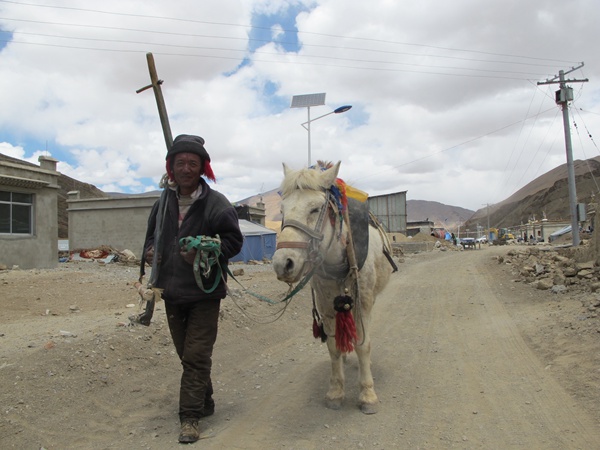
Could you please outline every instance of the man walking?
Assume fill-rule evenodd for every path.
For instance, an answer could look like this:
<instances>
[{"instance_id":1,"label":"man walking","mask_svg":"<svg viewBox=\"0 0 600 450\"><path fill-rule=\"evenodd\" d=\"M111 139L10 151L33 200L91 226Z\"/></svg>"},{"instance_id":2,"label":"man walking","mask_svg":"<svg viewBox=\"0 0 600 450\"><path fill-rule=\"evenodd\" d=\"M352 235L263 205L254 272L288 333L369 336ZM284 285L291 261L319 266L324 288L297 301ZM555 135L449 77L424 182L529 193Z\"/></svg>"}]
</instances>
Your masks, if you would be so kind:
<instances>
[{"instance_id":1,"label":"man walking","mask_svg":"<svg viewBox=\"0 0 600 450\"><path fill-rule=\"evenodd\" d=\"M213 414L215 408L211 375L213 347L217 337L220 302L226 295L225 270L228 260L240 252L243 242L236 211L225 196L209 187L203 176L215 182L215 177L210 164L211 159L204 146L204 138L192 135L181 135L176 137L166 156L168 183L163 201L157 201L150 214L144 247L144 259L153 266L154 287L162 290L170 332L183 369L180 386L179 411L181 426L179 442L188 443L198 441L200 434L198 424L199 419ZM207 271L203 270L194 273L194 262L198 249L180 245L180 239L187 238L209 237L216 247L217 263ZM223 269L221 280L217 264Z\"/></svg>"}]
</instances>

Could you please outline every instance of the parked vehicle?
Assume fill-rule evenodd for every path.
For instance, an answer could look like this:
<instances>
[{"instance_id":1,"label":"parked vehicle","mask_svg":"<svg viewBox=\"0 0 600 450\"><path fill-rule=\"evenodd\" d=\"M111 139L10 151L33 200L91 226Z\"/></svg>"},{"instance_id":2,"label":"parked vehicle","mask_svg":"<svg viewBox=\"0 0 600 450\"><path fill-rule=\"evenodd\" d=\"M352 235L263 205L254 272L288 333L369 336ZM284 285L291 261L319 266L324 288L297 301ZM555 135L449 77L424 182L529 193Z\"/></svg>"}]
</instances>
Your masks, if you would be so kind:
<instances>
[{"instance_id":1,"label":"parked vehicle","mask_svg":"<svg viewBox=\"0 0 600 450\"><path fill-rule=\"evenodd\" d=\"M488 241L488 240L487 236L482 236L478 238L475 240L479 243L487 243Z\"/></svg>"},{"instance_id":2,"label":"parked vehicle","mask_svg":"<svg viewBox=\"0 0 600 450\"><path fill-rule=\"evenodd\" d=\"M475 249L476 247L477 242L476 241L474 238L466 237L468 238L462 238L460 239L460 243L465 249L469 248L471 249Z\"/></svg>"}]
</instances>

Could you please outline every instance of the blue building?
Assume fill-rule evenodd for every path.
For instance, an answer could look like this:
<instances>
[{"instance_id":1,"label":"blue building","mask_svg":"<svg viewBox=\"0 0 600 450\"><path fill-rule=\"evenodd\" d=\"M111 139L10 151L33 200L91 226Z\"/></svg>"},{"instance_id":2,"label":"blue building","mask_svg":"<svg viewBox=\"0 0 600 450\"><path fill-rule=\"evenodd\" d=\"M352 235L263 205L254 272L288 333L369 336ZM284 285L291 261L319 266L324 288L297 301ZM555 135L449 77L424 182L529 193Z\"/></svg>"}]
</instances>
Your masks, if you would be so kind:
<instances>
[{"instance_id":1,"label":"blue building","mask_svg":"<svg viewBox=\"0 0 600 450\"><path fill-rule=\"evenodd\" d=\"M242 219L239 220L240 229L244 237L244 241L242 249L240 253L229 260L232 262L247 262L251 260L255 260L260 261L265 260L271 260L276 249L276 232L261 225Z\"/></svg>"}]
</instances>

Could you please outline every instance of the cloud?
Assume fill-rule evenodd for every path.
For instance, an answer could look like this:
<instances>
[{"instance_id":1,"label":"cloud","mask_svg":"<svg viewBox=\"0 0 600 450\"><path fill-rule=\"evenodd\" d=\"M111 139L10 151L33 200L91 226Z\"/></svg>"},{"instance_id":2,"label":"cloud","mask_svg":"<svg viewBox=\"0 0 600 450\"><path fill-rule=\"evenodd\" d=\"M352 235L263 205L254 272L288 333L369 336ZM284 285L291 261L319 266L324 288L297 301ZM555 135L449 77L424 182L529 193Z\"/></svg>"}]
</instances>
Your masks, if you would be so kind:
<instances>
[{"instance_id":1,"label":"cloud","mask_svg":"<svg viewBox=\"0 0 600 450\"><path fill-rule=\"evenodd\" d=\"M164 168L165 142L152 89L135 92L151 82L146 54L152 52L169 116L171 134L192 133L204 136L218 181L216 188L235 201L279 186L283 161L295 169L308 163L308 132L299 125L307 121L307 108L289 108L292 95L326 92L326 105L311 108L311 159L342 160L341 176L372 195L405 191L409 199L431 200L472 209L505 199L534 178L566 161L560 108L553 102L557 84L537 85L565 70L567 79L590 79L585 83L572 83L576 96L571 108L574 159L597 156L597 148L589 138L600 125L600 63L596 49L600 11L592 0L486 3L464 0L447 3L428 0L406 4L382 0L361 3L338 0L279 2L268 0L226 0L211 4L179 0L168 4L110 0L92 7L70 0L58 6L0 2L2 36L7 42L0 52L0 101L9 107L0 108L0 152L35 162L41 150L60 160L59 171L104 189L136 193L156 189ZM346 103L354 107L346 113L315 119ZM584 61L584 68L570 71Z\"/></svg>"}]
</instances>

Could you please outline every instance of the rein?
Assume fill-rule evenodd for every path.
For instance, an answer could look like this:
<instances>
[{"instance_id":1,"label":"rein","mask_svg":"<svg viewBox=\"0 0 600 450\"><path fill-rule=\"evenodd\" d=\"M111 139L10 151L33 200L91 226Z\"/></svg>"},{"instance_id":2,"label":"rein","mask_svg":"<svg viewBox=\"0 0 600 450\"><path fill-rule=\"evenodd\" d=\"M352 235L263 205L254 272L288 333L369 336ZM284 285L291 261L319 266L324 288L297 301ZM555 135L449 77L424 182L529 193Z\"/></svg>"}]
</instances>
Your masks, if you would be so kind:
<instances>
[{"instance_id":1,"label":"rein","mask_svg":"<svg viewBox=\"0 0 600 450\"><path fill-rule=\"evenodd\" d=\"M287 294L282 300L274 301L262 295L253 292L244 287L235 277L227 265L224 270L219 262L221 240L218 235L214 238L206 236L188 237L180 239L179 245L187 252L195 248L197 252L193 264L193 271L197 285L204 293L213 293L222 278L226 285L227 285L224 275L224 272L242 287L244 291L257 298L272 304L283 303L290 299L306 285L314 273L314 269L305 275L305 276L297 285L294 289L290 289ZM208 278L213 268L217 271L217 275L213 284L209 289L205 287L202 280L202 276Z\"/></svg>"}]
</instances>

